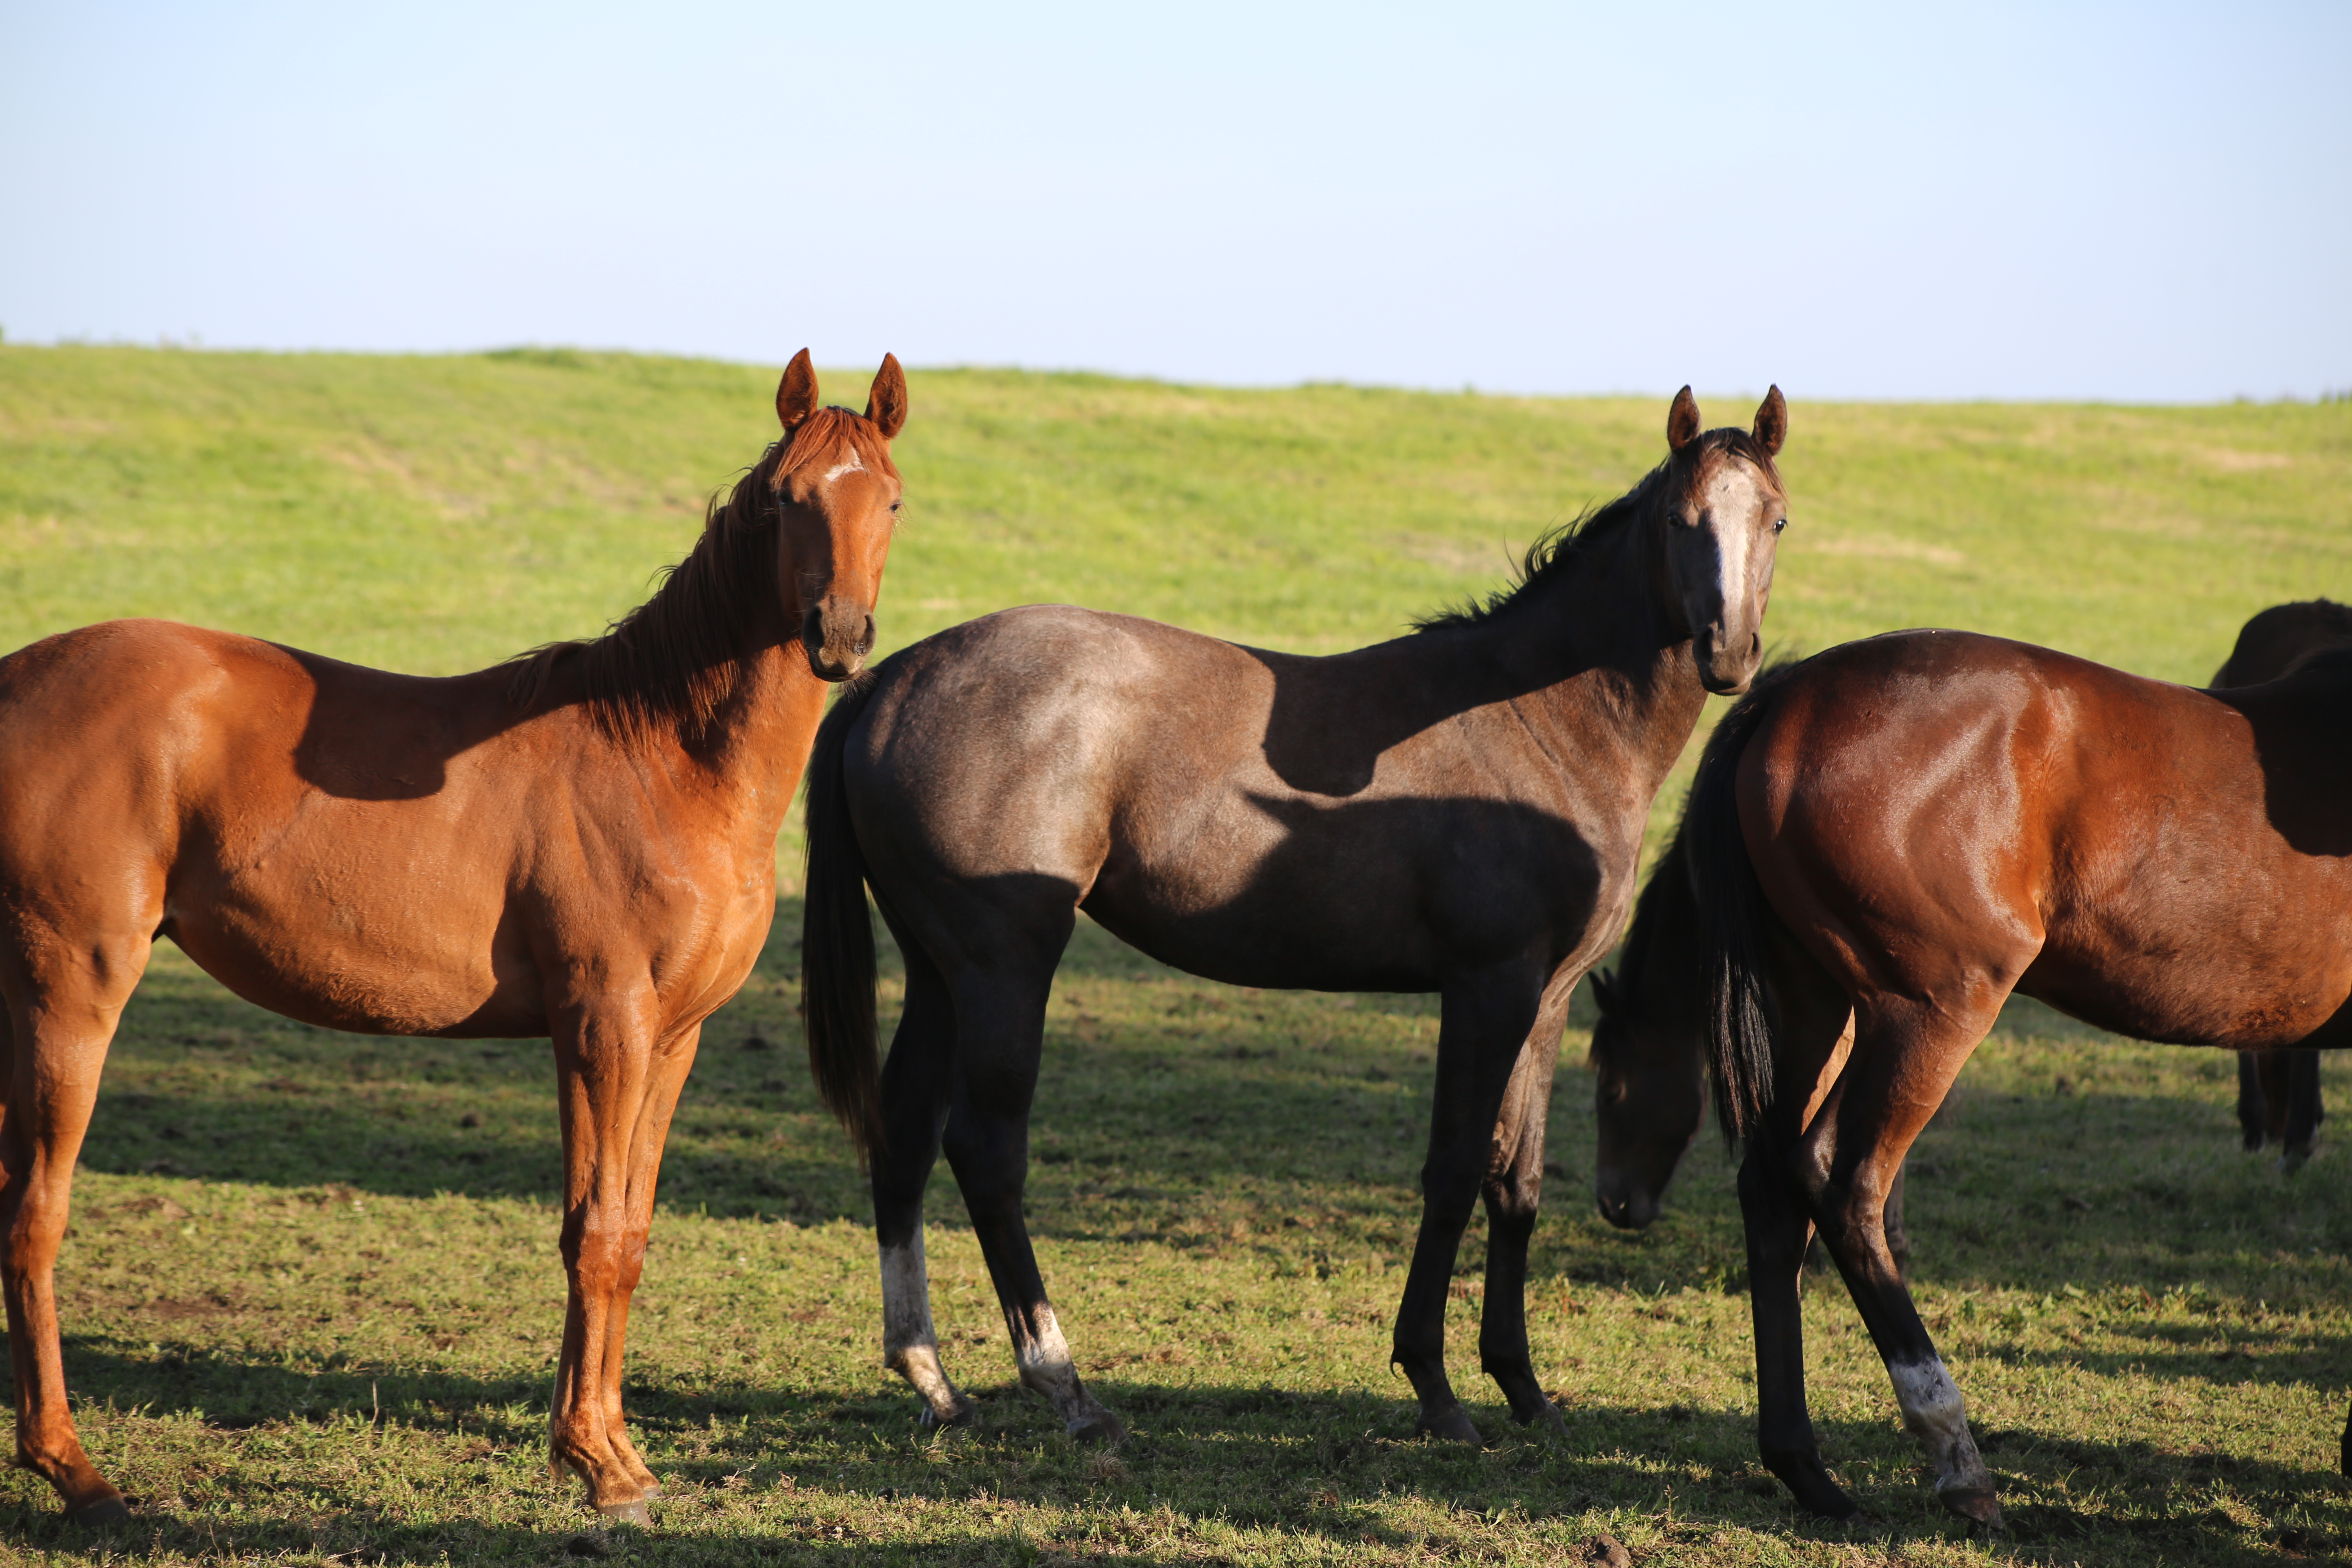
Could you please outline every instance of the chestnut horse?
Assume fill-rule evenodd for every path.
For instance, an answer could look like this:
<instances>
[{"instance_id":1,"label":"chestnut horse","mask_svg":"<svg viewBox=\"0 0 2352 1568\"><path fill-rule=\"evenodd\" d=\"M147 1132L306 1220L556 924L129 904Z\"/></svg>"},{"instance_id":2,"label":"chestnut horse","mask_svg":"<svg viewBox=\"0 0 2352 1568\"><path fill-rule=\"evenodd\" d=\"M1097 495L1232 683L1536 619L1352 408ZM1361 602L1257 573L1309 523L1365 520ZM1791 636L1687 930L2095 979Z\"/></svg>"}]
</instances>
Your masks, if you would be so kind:
<instances>
[{"instance_id":1,"label":"chestnut horse","mask_svg":"<svg viewBox=\"0 0 2352 1568\"><path fill-rule=\"evenodd\" d=\"M1591 986L1599 1012L1589 1058L1595 1079L1597 1134L1596 1199L1602 1216L1619 1228L1643 1229L1657 1217L1665 1190L1705 1117L1708 1018L1697 903L1680 831L1657 861L1641 895L1614 971L1595 971ZM2241 1052L2239 1116L2248 1151L2260 1150L2266 1139L2284 1145L2281 1167L2291 1173L2309 1157L2314 1130L2323 1118L2316 1052L2278 1050ZM2352 641L2352 608L2320 599L2273 606L2250 618L2212 685L2215 689L2252 685L2276 678L2312 654ZM1885 1213L1890 1251L1900 1264L1908 1255L1903 1223L1904 1173L1898 1170Z\"/></svg>"},{"instance_id":2,"label":"chestnut horse","mask_svg":"<svg viewBox=\"0 0 2352 1568\"><path fill-rule=\"evenodd\" d=\"M709 513L700 540L653 597L593 641L558 645L475 674L432 679L366 669L261 641L158 621L113 622L53 637L0 660L0 971L10 1072L0 1133L0 1258L15 1375L17 1462L48 1478L77 1522L121 1520L125 1502L87 1458L68 1410L53 1277L75 1167L111 1036L157 938L168 938L241 997L313 1025L369 1033L450 1037L552 1037L561 1101L567 1314L551 1416L551 1463L574 1471L603 1514L640 1520L658 1486L624 1432L620 1379L627 1308L642 1269L660 1152L705 1019L750 973L772 916L772 849L831 683L861 668L901 489L888 446L906 420L906 384L895 358L885 358L865 416L822 408L805 350L784 373L775 402L784 435Z\"/></svg>"},{"instance_id":3,"label":"chestnut horse","mask_svg":"<svg viewBox=\"0 0 2352 1568\"><path fill-rule=\"evenodd\" d=\"M1918 630L1850 643L1763 678L1708 742L1684 834L1702 913L1717 1105L1728 1134L1747 1140L1739 1177L1756 1342L1760 1457L1809 1510L1843 1518L1855 1510L1822 1466L1805 1400L1798 1270L1816 1226L1885 1363L1905 1422L1928 1450L1946 1507L1969 1520L1997 1526L2000 1505L1955 1387L1920 1320L1888 1246L1883 1215L1903 1157L2013 991L2032 995L2100 1027L2146 1039L2247 1049L2340 1047L2352 1039L2352 654L2330 649L2279 681L2212 693L2138 678L2053 651L1976 635Z\"/></svg>"},{"instance_id":4,"label":"chestnut horse","mask_svg":"<svg viewBox=\"0 0 2352 1568\"><path fill-rule=\"evenodd\" d=\"M1483 1189L1491 1226L1480 1355L1519 1422L1560 1422L1530 1366L1522 1296L1552 1075L1570 991L1622 922L1649 805L1712 692L1740 690L1755 668L1785 500L1774 463L1787 416L1775 388L1748 429L1704 432L1687 387L1667 416L1668 458L1624 497L1531 550L1516 590L1397 640L1323 658L1256 651L1149 621L1055 606L1008 611L950 629L896 655L843 697L821 730L810 773L805 993L810 1046L819 1088L871 1158L883 1286L885 1359L922 1394L927 1422L953 1423L969 1408L943 1369L929 1310L922 1194L943 1142L994 1282L1023 1382L1049 1400L1073 1435L1115 1440L1120 1426L1083 1387L1045 1291L1022 1214L1028 1117L1050 984L1079 909L1148 954L1199 975L1254 986L1442 994L1443 1012L1422 1227L1396 1325L1393 1352L1419 1396L1419 1430L1478 1441L1444 1368L1444 1311L1459 1239ZM877 1079L868 883L907 959L907 1000L887 1067Z\"/></svg>"}]
</instances>

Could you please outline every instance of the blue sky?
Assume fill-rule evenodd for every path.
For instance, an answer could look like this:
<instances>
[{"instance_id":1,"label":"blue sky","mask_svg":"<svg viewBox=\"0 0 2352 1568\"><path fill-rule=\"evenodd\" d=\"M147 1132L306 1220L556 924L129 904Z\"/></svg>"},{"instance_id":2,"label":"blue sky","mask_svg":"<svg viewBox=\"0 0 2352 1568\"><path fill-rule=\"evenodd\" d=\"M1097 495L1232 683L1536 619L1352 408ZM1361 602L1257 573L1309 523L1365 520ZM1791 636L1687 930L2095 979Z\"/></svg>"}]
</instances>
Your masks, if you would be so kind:
<instances>
[{"instance_id":1,"label":"blue sky","mask_svg":"<svg viewBox=\"0 0 2352 1568\"><path fill-rule=\"evenodd\" d=\"M2352 388L2352 5L2210 6L986 6L213 4L0 3L0 326L15 340L200 338L206 345L442 350L544 342L778 361L806 342L824 363L1011 363L1251 384L1319 379L1548 392L1787 389L1801 396L2225 399Z\"/></svg>"}]
</instances>

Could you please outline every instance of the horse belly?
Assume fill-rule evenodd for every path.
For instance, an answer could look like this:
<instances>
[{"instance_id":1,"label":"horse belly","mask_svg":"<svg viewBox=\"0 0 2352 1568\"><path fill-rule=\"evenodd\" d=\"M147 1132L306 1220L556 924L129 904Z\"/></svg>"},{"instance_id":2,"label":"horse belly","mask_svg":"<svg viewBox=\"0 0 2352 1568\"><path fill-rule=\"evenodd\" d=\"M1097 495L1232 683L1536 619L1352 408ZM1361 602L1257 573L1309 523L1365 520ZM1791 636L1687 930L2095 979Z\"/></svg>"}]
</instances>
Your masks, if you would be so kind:
<instances>
[{"instance_id":1,"label":"horse belly","mask_svg":"<svg viewBox=\"0 0 2352 1568\"><path fill-rule=\"evenodd\" d=\"M2343 1013L2352 994L2352 950L2305 931L2290 938L2231 927L2167 932L2117 931L2112 923L2055 922L2042 952L2021 978L2018 989L2097 1026L2142 1039L2245 1049L2299 1045L2319 1034Z\"/></svg>"},{"instance_id":2,"label":"horse belly","mask_svg":"<svg viewBox=\"0 0 2352 1568\"><path fill-rule=\"evenodd\" d=\"M1123 900L1092 895L1080 905L1105 930L1159 962L1202 977L1230 984L1332 992L1429 992L1442 987L1435 965L1426 955L1397 951L1395 943L1311 909L1241 910L1231 906L1190 913L1147 900Z\"/></svg>"},{"instance_id":3,"label":"horse belly","mask_svg":"<svg viewBox=\"0 0 2352 1568\"><path fill-rule=\"evenodd\" d=\"M501 944L500 899L493 902L466 890L417 884L362 894L330 874L287 881L248 876L170 899L164 930L199 966L245 999L307 1023L362 1033L527 1037L546 1033L539 986L527 981L528 955L518 943Z\"/></svg>"}]
</instances>

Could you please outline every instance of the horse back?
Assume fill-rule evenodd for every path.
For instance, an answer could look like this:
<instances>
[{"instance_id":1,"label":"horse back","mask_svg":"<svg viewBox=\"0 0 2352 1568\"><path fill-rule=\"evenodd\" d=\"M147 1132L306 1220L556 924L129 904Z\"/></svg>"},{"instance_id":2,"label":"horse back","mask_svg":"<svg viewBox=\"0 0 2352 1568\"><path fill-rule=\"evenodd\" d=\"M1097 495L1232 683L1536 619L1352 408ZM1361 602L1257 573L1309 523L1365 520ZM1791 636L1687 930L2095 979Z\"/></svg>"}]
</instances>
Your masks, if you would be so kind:
<instances>
[{"instance_id":1,"label":"horse back","mask_svg":"<svg viewBox=\"0 0 2352 1568\"><path fill-rule=\"evenodd\" d=\"M545 963L589 942L600 962L677 973L688 990L730 991L758 935L727 935L723 956L700 952L720 934L765 926L768 897L745 891L746 910L709 909L709 890L742 880L703 866L715 851L644 769L620 765L575 701L526 715L509 700L507 670L432 679L370 669L242 637L155 621L125 621L61 634L0 661L0 874L17 927L171 936L203 967L247 998L307 1022L370 1032L533 1035L547 1032ZM693 932L692 952L626 951L638 932ZM714 965L730 973L697 986L689 977ZM649 907L665 899L700 900L689 910Z\"/></svg>"}]
</instances>

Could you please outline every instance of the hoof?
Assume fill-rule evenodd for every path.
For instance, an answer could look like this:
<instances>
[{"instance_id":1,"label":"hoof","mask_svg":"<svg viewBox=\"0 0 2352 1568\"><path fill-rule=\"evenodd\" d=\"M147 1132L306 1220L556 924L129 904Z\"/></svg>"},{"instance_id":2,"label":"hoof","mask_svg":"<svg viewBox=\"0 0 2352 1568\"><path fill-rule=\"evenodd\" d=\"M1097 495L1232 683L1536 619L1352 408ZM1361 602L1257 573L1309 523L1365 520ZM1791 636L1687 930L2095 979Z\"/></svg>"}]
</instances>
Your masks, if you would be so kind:
<instances>
[{"instance_id":1,"label":"hoof","mask_svg":"<svg viewBox=\"0 0 2352 1568\"><path fill-rule=\"evenodd\" d=\"M1414 1436L1425 1436L1446 1441L1464 1443L1475 1447L1484 1447L1484 1439L1464 1409L1457 1404L1436 1413L1423 1412L1415 1423Z\"/></svg>"},{"instance_id":2,"label":"hoof","mask_svg":"<svg viewBox=\"0 0 2352 1568\"><path fill-rule=\"evenodd\" d=\"M102 1529L127 1522L130 1517L128 1506L123 1499L118 1494L99 1498L69 1510L67 1515L68 1521L77 1527L88 1529Z\"/></svg>"},{"instance_id":3,"label":"hoof","mask_svg":"<svg viewBox=\"0 0 2352 1568\"><path fill-rule=\"evenodd\" d=\"M2312 1150L2307 1147L2290 1147L2284 1152L2277 1162L2277 1167L2282 1175L2290 1177L2297 1173L2312 1158Z\"/></svg>"},{"instance_id":4,"label":"hoof","mask_svg":"<svg viewBox=\"0 0 2352 1568\"><path fill-rule=\"evenodd\" d=\"M1848 1521L1856 1518L1861 1510L1831 1478L1816 1454L1810 1451L1765 1451L1762 1461L1788 1488L1798 1505L1815 1516L1832 1521Z\"/></svg>"},{"instance_id":5,"label":"hoof","mask_svg":"<svg viewBox=\"0 0 2352 1568\"><path fill-rule=\"evenodd\" d=\"M1073 1419L1065 1424L1069 1436L1075 1440L1114 1447L1124 1442L1128 1435L1118 1419L1107 1410L1099 1410L1091 1415Z\"/></svg>"},{"instance_id":6,"label":"hoof","mask_svg":"<svg viewBox=\"0 0 2352 1568\"><path fill-rule=\"evenodd\" d=\"M967 1425L975 1408L969 1401L960 1399L950 1414L942 1415L937 1408L927 1401L923 1403L919 1416L919 1427L928 1430L957 1427Z\"/></svg>"},{"instance_id":7,"label":"hoof","mask_svg":"<svg viewBox=\"0 0 2352 1568\"><path fill-rule=\"evenodd\" d=\"M646 1526L650 1524L650 1512L643 1498L633 1500L595 1505L597 1513L612 1522Z\"/></svg>"},{"instance_id":8,"label":"hoof","mask_svg":"<svg viewBox=\"0 0 2352 1568\"><path fill-rule=\"evenodd\" d=\"M1564 1418L1557 1405L1547 1398L1541 1405L1523 1415L1514 1411L1513 1418L1518 1426L1539 1427L1541 1435L1564 1441L1569 1436Z\"/></svg>"},{"instance_id":9,"label":"hoof","mask_svg":"<svg viewBox=\"0 0 2352 1568\"><path fill-rule=\"evenodd\" d=\"M1963 1487L1938 1491L1938 1500L1948 1511L1969 1521L1974 1529L1988 1532L1998 1531L2005 1528L1996 1493L1990 1489Z\"/></svg>"}]
</instances>

